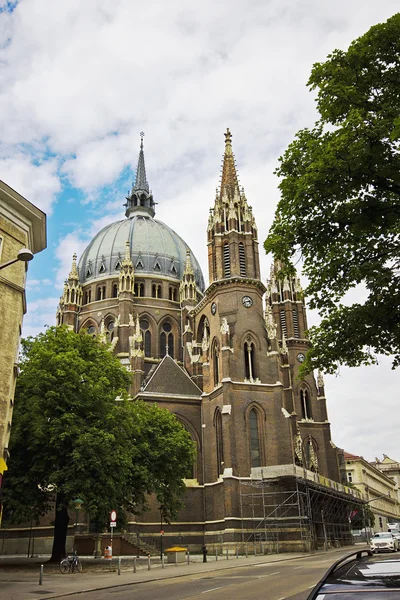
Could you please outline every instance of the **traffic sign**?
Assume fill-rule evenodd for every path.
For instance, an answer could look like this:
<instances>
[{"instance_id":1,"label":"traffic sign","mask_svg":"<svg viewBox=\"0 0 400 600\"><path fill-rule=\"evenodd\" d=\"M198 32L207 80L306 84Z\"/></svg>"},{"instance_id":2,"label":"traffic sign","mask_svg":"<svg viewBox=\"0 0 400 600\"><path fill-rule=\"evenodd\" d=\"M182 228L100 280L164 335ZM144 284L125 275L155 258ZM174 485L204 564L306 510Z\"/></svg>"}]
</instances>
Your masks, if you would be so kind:
<instances>
[{"instance_id":1,"label":"traffic sign","mask_svg":"<svg viewBox=\"0 0 400 600\"><path fill-rule=\"evenodd\" d=\"M112 510L110 514L110 520L111 522L115 522L117 519L117 512L114 510Z\"/></svg>"},{"instance_id":2,"label":"traffic sign","mask_svg":"<svg viewBox=\"0 0 400 600\"><path fill-rule=\"evenodd\" d=\"M110 528L116 527L116 523L115 521L111 521L110 524Z\"/></svg>"}]
</instances>

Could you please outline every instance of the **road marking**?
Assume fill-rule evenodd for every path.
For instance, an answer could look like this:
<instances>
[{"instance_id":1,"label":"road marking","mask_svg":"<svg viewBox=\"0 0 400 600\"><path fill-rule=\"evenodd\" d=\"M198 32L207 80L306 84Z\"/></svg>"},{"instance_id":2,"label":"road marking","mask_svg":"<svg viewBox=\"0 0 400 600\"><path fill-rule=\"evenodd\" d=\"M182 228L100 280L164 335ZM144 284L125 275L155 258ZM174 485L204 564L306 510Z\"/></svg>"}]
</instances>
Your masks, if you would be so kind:
<instances>
[{"instance_id":1,"label":"road marking","mask_svg":"<svg viewBox=\"0 0 400 600\"><path fill-rule=\"evenodd\" d=\"M214 588L201 592L202 594L211 592L215 591L219 589L223 589L221 588L225 586L220 586L215 588Z\"/></svg>"},{"instance_id":2,"label":"road marking","mask_svg":"<svg viewBox=\"0 0 400 600\"><path fill-rule=\"evenodd\" d=\"M304 568L301 566L297 566L299 567L294 567L294 571L296 569L300 569Z\"/></svg>"}]
</instances>

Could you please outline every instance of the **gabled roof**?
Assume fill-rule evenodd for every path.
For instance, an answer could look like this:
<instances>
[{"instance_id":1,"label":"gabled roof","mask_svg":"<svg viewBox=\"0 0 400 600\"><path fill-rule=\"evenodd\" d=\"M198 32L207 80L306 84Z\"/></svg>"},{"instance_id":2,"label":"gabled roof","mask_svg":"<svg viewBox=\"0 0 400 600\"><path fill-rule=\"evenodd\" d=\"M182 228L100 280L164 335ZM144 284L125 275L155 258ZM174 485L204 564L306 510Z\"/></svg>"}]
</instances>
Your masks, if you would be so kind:
<instances>
[{"instance_id":1,"label":"gabled roof","mask_svg":"<svg viewBox=\"0 0 400 600\"><path fill-rule=\"evenodd\" d=\"M166 396L177 395L187 397L193 397L197 399L201 398L202 392L199 387L195 384L186 372L167 354L162 360L156 368L143 388L142 392L146 393L161 394Z\"/></svg>"}]
</instances>

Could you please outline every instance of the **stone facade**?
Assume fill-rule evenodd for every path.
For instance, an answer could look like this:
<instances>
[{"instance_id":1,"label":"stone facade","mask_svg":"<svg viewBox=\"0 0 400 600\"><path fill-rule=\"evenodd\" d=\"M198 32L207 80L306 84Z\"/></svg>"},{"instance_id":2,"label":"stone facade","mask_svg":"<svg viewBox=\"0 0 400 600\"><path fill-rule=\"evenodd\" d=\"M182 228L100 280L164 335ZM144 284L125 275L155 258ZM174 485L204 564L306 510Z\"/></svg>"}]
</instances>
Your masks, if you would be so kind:
<instances>
[{"instance_id":1,"label":"stone facade","mask_svg":"<svg viewBox=\"0 0 400 600\"><path fill-rule=\"evenodd\" d=\"M207 231L209 287L205 290L198 264L190 249L175 233L168 242L171 230L154 219L155 204L147 182L142 141L135 184L126 202L126 220L107 227L95 237L77 264L75 256L60 302L57 319L77 331L84 329L110 343L122 362L132 374L132 397L157 403L174 413L196 442L198 457L191 476L186 482L187 494L178 521L167 527L175 544L184 533L196 544L243 540L243 484L267 481L277 504L291 486L297 487L300 472L303 485L329 486L346 499L352 491L340 485L337 451L331 439L322 375L299 379L299 369L308 348L306 312L300 281L297 277L280 279L280 264L274 263L266 285L261 281L256 221L243 189L239 187L230 133L227 129L221 180L209 217ZM131 525L139 531L156 535L160 527L158 506ZM299 531L293 516L292 530Z\"/></svg>"},{"instance_id":2,"label":"stone facade","mask_svg":"<svg viewBox=\"0 0 400 600\"><path fill-rule=\"evenodd\" d=\"M1 333L0 356L0 488L2 475L6 467L11 426L16 378L18 374L18 352L23 316L26 311L25 287L27 264L19 260L0 270L0 314L3 318ZM22 248L29 248L34 254L46 248L46 218L45 214L7 185L0 180L0 266L15 259ZM4 319L7 314L7 323Z\"/></svg>"}]
</instances>

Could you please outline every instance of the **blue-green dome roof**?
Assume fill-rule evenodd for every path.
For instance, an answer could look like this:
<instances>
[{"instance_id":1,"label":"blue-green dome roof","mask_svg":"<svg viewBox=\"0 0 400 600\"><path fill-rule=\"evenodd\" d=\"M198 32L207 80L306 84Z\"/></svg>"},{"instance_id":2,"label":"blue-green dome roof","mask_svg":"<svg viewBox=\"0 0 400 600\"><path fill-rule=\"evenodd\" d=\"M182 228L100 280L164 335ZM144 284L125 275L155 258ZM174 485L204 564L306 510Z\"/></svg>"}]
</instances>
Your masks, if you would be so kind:
<instances>
[{"instance_id":1,"label":"blue-green dome roof","mask_svg":"<svg viewBox=\"0 0 400 600\"><path fill-rule=\"evenodd\" d=\"M130 242L131 257L136 277L142 274L148 274L162 278L168 277L179 281L182 277L186 261L186 251L189 247L176 232L160 221L156 220L148 214L140 214L140 208L129 217L111 224L102 229L93 239L82 254L78 265L80 282L84 284L118 275L121 263L125 255L126 241ZM191 251L191 260L197 284L201 291L205 289L203 276L199 263Z\"/></svg>"}]
</instances>

